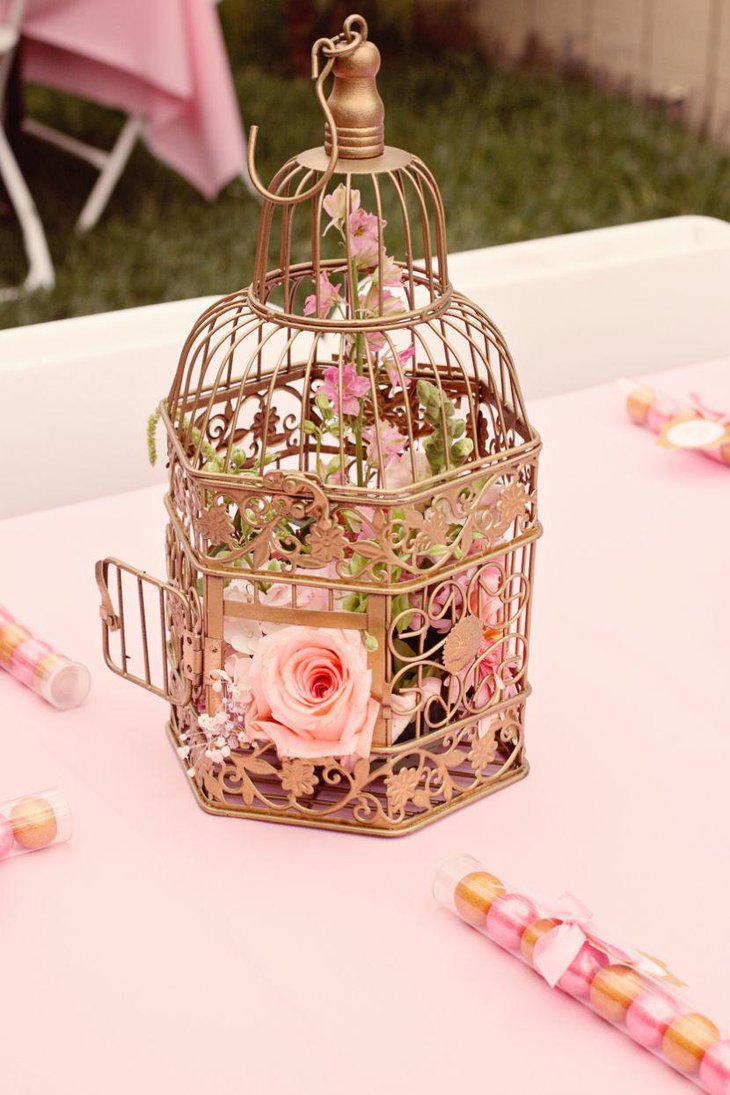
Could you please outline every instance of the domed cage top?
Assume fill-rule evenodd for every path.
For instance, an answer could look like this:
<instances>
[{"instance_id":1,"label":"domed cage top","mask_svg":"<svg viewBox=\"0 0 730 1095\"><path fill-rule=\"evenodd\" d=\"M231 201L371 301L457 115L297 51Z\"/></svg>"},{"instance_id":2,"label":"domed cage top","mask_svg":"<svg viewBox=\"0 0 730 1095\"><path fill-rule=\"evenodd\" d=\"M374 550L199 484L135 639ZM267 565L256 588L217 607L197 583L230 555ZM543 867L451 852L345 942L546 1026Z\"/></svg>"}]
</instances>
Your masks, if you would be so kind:
<instances>
[{"instance_id":1,"label":"domed cage top","mask_svg":"<svg viewBox=\"0 0 730 1095\"><path fill-rule=\"evenodd\" d=\"M479 307L453 290L448 279L443 204L432 174L417 157L383 143L383 108L374 82L380 61L361 16L350 16L340 36L315 43L312 69L326 121L325 145L291 158L265 189L255 172L256 131L250 136L250 171L264 198L252 284L209 307L192 329L160 415L168 436L168 583L157 582L112 559L99 564L105 651L110 667L170 700L170 733L201 805L215 812L387 834L405 831L526 774L523 729L534 540L541 534L536 511L537 436L528 421L513 363L503 337ZM130 582L141 636L137 672L130 654ZM157 664L149 653L151 595L160 632ZM335 81L328 101L322 87L331 72ZM287 665L301 665L301 675L289 677Z\"/></svg>"}]
</instances>

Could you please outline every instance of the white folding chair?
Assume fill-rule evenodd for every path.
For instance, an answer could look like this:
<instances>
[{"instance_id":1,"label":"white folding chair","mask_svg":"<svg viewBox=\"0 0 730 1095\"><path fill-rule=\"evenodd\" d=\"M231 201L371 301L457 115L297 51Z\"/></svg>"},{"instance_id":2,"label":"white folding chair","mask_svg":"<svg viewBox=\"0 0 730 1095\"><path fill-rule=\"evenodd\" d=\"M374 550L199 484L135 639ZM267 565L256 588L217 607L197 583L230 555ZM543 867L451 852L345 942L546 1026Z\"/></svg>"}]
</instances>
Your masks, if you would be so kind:
<instances>
[{"instance_id":1,"label":"white folding chair","mask_svg":"<svg viewBox=\"0 0 730 1095\"><path fill-rule=\"evenodd\" d=\"M20 27L25 7L25 0L15 0L10 6L4 21L0 22L0 175L4 182L21 227L29 268L25 281L20 288L0 289L0 300L14 299L23 294L40 289L51 289L55 283L55 274L42 224L31 194L20 169L4 128L5 98L8 81L20 33Z\"/></svg>"},{"instance_id":2,"label":"white folding chair","mask_svg":"<svg viewBox=\"0 0 730 1095\"><path fill-rule=\"evenodd\" d=\"M127 164L136 143L143 131L144 123L141 117L131 114L125 122L111 150L104 150L73 137L34 119L25 117L21 124L24 131L59 148L68 153L84 160L97 169L99 175L83 207L76 224L77 229L82 232L92 229L98 222Z\"/></svg>"}]
</instances>

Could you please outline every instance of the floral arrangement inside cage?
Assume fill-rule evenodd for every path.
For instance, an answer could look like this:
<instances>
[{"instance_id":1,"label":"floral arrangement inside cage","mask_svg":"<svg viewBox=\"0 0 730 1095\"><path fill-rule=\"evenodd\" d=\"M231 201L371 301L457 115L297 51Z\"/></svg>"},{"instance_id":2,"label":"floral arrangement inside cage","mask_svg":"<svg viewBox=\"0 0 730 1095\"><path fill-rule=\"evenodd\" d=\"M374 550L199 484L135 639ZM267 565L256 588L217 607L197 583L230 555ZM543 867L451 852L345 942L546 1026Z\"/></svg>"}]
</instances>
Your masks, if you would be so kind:
<instances>
[{"instance_id":1,"label":"floral arrangement inside cage","mask_svg":"<svg viewBox=\"0 0 730 1095\"><path fill-rule=\"evenodd\" d=\"M534 541L541 532L536 513L536 472L539 440L529 424L509 353L499 332L477 306L453 290L448 279L443 205L426 165L409 153L383 146L383 108L374 82L380 59L360 16L351 16L341 36L315 43L312 66L327 124L325 146L295 156L264 189L254 170L256 132L249 145L252 176L265 195L251 287L219 301L201 316L183 350L172 388L158 413L166 428L170 479L167 584L111 559L99 564L105 650L110 667L170 700L170 735L201 803L209 811L388 834L402 832L525 774L523 727ZM144 673L130 668L129 582L136 583ZM159 600L161 684L155 683L149 640L149 596ZM321 88L332 70L335 84L327 102Z\"/></svg>"}]
</instances>

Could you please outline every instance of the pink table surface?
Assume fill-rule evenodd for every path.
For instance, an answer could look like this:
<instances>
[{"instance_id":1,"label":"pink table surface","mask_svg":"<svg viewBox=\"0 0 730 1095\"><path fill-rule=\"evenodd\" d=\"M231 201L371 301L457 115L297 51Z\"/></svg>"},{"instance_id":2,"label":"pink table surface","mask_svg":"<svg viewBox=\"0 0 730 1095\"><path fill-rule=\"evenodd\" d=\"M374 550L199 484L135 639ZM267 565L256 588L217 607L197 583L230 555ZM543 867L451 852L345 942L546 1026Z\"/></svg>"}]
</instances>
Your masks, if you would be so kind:
<instances>
[{"instance_id":1,"label":"pink table surface","mask_svg":"<svg viewBox=\"0 0 730 1095\"><path fill-rule=\"evenodd\" d=\"M242 124L215 5L207 0L29 0L22 29L24 38L23 77L145 118L145 137L150 150L210 198L244 169L245 147ZM0 14L10 1L0 0Z\"/></svg>"},{"instance_id":2,"label":"pink table surface","mask_svg":"<svg viewBox=\"0 0 730 1095\"><path fill-rule=\"evenodd\" d=\"M0 673L0 798L59 783L75 807L77 833L69 846L5 862L0 869L0 933L3 940L0 1083L10 1095L115 1095L154 1092L241 1094L259 1081L270 1092L485 1091L548 1095L689 1091L687 1082L434 905L429 889L436 865L455 852L470 851L519 888L549 894L571 889L591 905L608 931L662 957L688 982L699 1009L730 1022L727 847L730 685L728 671L730 472L702 458L660 450L649 435L627 424L615 385L534 402L531 414L545 441L540 490L545 537L539 544L527 737L532 770L529 779L411 836L391 841L211 817L198 809L164 734L165 705L102 668L93 561L111 553L162 574L163 513L157 488L26 516L0 524L0 602L92 668L95 689L84 708L59 715ZM697 389L712 404L730 407L730 362L717 362L666 373L655 381L678 395Z\"/></svg>"}]
</instances>

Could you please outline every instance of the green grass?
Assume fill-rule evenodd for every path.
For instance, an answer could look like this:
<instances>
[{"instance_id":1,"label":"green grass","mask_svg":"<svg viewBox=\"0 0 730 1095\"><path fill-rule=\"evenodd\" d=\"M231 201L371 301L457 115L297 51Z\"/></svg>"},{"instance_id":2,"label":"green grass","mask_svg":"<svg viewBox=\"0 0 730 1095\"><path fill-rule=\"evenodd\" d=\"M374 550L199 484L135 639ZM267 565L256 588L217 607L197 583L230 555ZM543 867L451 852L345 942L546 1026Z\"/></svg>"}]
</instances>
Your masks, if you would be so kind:
<instances>
[{"instance_id":1,"label":"green grass","mask_svg":"<svg viewBox=\"0 0 730 1095\"><path fill-rule=\"evenodd\" d=\"M392 61L379 85L386 104L387 142L413 150L428 162L441 186L445 202L450 249L455 250L684 213L702 213L730 219L730 157L659 113L604 94L587 84L529 72L498 72L476 61L452 61L448 64L401 67ZM98 227L84 238L74 232L74 222L95 177L87 165L26 137L19 140L19 155L46 227L59 279L55 291L0 306L0 327L237 289L250 281L259 206L236 181L211 205L140 147L135 153ZM245 123L261 123L261 173L266 179L292 152L321 142L321 121L309 82L270 74L243 64L235 72ZM107 111L40 89L29 89L26 103L31 114L98 143L112 143L120 119ZM25 274L25 259L15 220L10 212L0 220L0 284L18 284Z\"/></svg>"}]
</instances>

